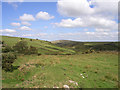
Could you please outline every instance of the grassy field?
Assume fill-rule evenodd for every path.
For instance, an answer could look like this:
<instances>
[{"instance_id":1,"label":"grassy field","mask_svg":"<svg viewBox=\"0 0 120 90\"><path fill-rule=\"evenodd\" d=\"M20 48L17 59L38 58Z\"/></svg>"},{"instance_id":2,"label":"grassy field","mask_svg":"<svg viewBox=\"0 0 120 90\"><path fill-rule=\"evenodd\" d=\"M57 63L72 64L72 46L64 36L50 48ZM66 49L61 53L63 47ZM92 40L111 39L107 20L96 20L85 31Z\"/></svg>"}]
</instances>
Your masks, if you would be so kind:
<instances>
[{"instance_id":1,"label":"grassy field","mask_svg":"<svg viewBox=\"0 0 120 90\"><path fill-rule=\"evenodd\" d=\"M13 63L14 67L14 71L12 72L5 72L3 69L2 74L2 84L3 88L50 88L57 87L61 88L64 86L62 85L67 85L71 88L96 88L114 88L118 87L118 54L115 52L101 52L99 53L86 54L74 55L43 55L39 56L35 55L19 55L17 60Z\"/></svg>"},{"instance_id":2,"label":"grassy field","mask_svg":"<svg viewBox=\"0 0 120 90\"><path fill-rule=\"evenodd\" d=\"M27 42L29 47L30 45L31 47L31 45L37 48L38 49L38 53L45 54L52 54L56 53L61 54L71 54L75 53L75 51L68 49L64 49L66 48L59 47L47 41L32 39L32 40L31 42L29 38L23 38L22 40L23 40ZM20 37L16 37L2 36L2 41L3 39L4 43L12 47L13 46L18 42L21 41L21 39Z\"/></svg>"}]
</instances>

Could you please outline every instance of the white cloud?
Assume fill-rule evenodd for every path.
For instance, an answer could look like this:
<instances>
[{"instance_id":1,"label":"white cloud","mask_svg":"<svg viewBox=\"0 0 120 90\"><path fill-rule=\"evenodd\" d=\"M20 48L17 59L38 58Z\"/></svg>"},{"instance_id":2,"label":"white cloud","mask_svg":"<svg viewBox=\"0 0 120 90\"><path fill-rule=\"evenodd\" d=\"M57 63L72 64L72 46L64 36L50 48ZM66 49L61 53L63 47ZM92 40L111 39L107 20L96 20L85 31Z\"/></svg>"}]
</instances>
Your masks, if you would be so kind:
<instances>
[{"instance_id":1,"label":"white cloud","mask_svg":"<svg viewBox=\"0 0 120 90\"><path fill-rule=\"evenodd\" d=\"M112 16L113 17L117 15L118 11L118 0L110 0L112 1L108 0L99 0L101 1L95 0L97 1L93 0L92 1L92 3L95 7L94 6L95 14L98 14L104 16L109 16L107 17Z\"/></svg>"},{"instance_id":2,"label":"white cloud","mask_svg":"<svg viewBox=\"0 0 120 90\"><path fill-rule=\"evenodd\" d=\"M4 2L12 2L10 3L15 2L24 2L24 0L4 0Z\"/></svg>"},{"instance_id":3,"label":"white cloud","mask_svg":"<svg viewBox=\"0 0 120 90\"><path fill-rule=\"evenodd\" d=\"M98 29L96 30L101 29L106 29L107 30L108 29L113 30L117 30L117 26L118 24L114 21L107 19L99 17L88 17L84 18L77 18L73 20L71 19L62 19L60 23L52 23L59 27L64 27L68 28L81 27L96 28Z\"/></svg>"},{"instance_id":4,"label":"white cloud","mask_svg":"<svg viewBox=\"0 0 120 90\"><path fill-rule=\"evenodd\" d=\"M41 39L50 40L67 40L82 41L117 41L118 40L118 36L117 32L70 32L68 33L57 33L59 34L54 33L50 33L46 35L41 37Z\"/></svg>"},{"instance_id":5,"label":"white cloud","mask_svg":"<svg viewBox=\"0 0 120 90\"><path fill-rule=\"evenodd\" d=\"M38 19L49 20L54 18L55 17L50 15L46 12L39 11L41 12L37 13L36 18Z\"/></svg>"},{"instance_id":6,"label":"white cloud","mask_svg":"<svg viewBox=\"0 0 120 90\"><path fill-rule=\"evenodd\" d=\"M20 3L21 3L25 1L23 0L4 0L4 2L6 2L12 6L13 7L15 8L13 9L17 9ZM19 3L17 3L18 1Z\"/></svg>"},{"instance_id":7,"label":"white cloud","mask_svg":"<svg viewBox=\"0 0 120 90\"><path fill-rule=\"evenodd\" d=\"M40 33L36 34L23 34L22 37L37 37L35 36L39 37L38 36L40 37L48 35L47 33Z\"/></svg>"},{"instance_id":8,"label":"white cloud","mask_svg":"<svg viewBox=\"0 0 120 90\"><path fill-rule=\"evenodd\" d=\"M58 0L57 4L58 10L58 11L61 15L73 17L79 17L85 15L91 14L95 12L94 11L92 7L91 9L89 6L89 2L88 4L87 0Z\"/></svg>"},{"instance_id":9,"label":"white cloud","mask_svg":"<svg viewBox=\"0 0 120 90\"><path fill-rule=\"evenodd\" d=\"M33 15L28 14L24 14L24 15L19 17L20 20L23 21L35 21L35 17L34 19Z\"/></svg>"},{"instance_id":10,"label":"white cloud","mask_svg":"<svg viewBox=\"0 0 120 90\"><path fill-rule=\"evenodd\" d=\"M8 4L12 5L13 8L14 6L15 10L18 6L18 4L14 2L8 2Z\"/></svg>"},{"instance_id":11,"label":"white cloud","mask_svg":"<svg viewBox=\"0 0 120 90\"><path fill-rule=\"evenodd\" d=\"M25 30L29 31L32 30L32 29L26 26L22 26L21 28L20 26L20 30Z\"/></svg>"},{"instance_id":12,"label":"white cloud","mask_svg":"<svg viewBox=\"0 0 120 90\"><path fill-rule=\"evenodd\" d=\"M118 0L111 1L111 2L107 0L88 0L90 1L86 0L58 0L57 4L58 10L58 12L62 15L69 17L73 17L76 19L67 18L69 19L62 19L61 22L57 23L54 23L56 26L69 28L82 27L89 28L93 28L97 30L95 31L101 31L116 30L118 29L118 25L116 21L113 21L117 18L118 12Z\"/></svg>"},{"instance_id":13,"label":"white cloud","mask_svg":"<svg viewBox=\"0 0 120 90\"><path fill-rule=\"evenodd\" d=\"M95 29L95 31L100 32L107 31L111 31L108 29Z\"/></svg>"},{"instance_id":14,"label":"white cloud","mask_svg":"<svg viewBox=\"0 0 120 90\"><path fill-rule=\"evenodd\" d=\"M94 32L86 32L86 34L93 35L96 33Z\"/></svg>"},{"instance_id":15,"label":"white cloud","mask_svg":"<svg viewBox=\"0 0 120 90\"><path fill-rule=\"evenodd\" d=\"M10 29L2 29L4 30L0 30L0 32L5 33L12 33L16 32L16 30Z\"/></svg>"},{"instance_id":16,"label":"white cloud","mask_svg":"<svg viewBox=\"0 0 120 90\"><path fill-rule=\"evenodd\" d=\"M22 37L29 37L33 36L33 34L23 34Z\"/></svg>"},{"instance_id":17,"label":"white cloud","mask_svg":"<svg viewBox=\"0 0 120 90\"><path fill-rule=\"evenodd\" d=\"M45 36L49 34L46 33L39 33L35 35L39 36Z\"/></svg>"},{"instance_id":18,"label":"white cloud","mask_svg":"<svg viewBox=\"0 0 120 90\"><path fill-rule=\"evenodd\" d=\"M20 26L22 24L18 23L11 23L12 26Z\"/></svg>"},{"instance_id":19,"label":"white cloud","mask_svg":"<svg viewBox=\"0 0 120 90\"><path fill-rule=\"evenodd\" d=\"M57 4L58 10L58 12L62 15L72 17L81 17L93 15L96 16L96 15L99 16L104 16L106 15L107 17L117 15L118 9L118 0L115 0L111 2L108 0L96 0L98 1L94 0L88 0L90 1L86 0L58 0ZM92 6L94 7L91 7Z\"/></svg>"},{"instance_id":20,"label":"white cloud","mask_svg":"<svg viewBox=\"0 0 120 90\"><path fill-rule=\"evenodd\" d=\"M23 25L30 26L32 25L28 22L24 22L26 21L20 23Z\"/></svg>"}]
</instances>

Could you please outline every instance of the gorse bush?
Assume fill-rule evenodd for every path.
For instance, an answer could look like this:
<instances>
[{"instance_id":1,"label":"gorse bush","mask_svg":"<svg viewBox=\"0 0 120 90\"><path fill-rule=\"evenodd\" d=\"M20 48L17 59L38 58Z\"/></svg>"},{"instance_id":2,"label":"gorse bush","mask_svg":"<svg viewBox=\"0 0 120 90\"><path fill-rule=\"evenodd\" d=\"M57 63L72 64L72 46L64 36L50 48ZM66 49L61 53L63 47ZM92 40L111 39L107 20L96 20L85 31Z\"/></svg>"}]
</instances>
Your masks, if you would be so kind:
<instances>
[{"instance_id":1,"label":"gorse bush","mask_svg":"<svg viewBox=\"0 0 120 90\"><path fill-rule=\"evenodd\" d=\"M14 51L13 48L7 45L6 46L2 48L2 51L3 53L12 52Z\"/></svg>"},{"instance_id":2,"label":"gorse bush","mask_svg":"<svg viewBox=\"0 0 120 90\"><path fill-rule=\"evenodd\" d=\"M17 56L15 54L11 53L3 53L2 56L2 66L3 70L8 71L12 71L12 65L15 60L16 58L17 60Z\"/></svg>"},{"instance_id":3,"label":"gorse bush","mask_svg":"<svg viewBox=\"0 0 120 90\"><path fill-rule=\"evenodd\" d=\"M30 54L37 54L38 52L37 48L32 46L30 46L29 50Z\"/></svg>"},{"instance_id":4,"label":"gorse bush","mask_svg":"<svg viewBox=\"0 0 120 90\"><path fill-rule=\"evenodd\" d=\"M28 48L29 49L25 51L26 56L27 55L34 54L38 54L38 51L36 47L31 46Z\"/></svg>"},{"instance_id":5,"label":"gorse bush","mask_svg":"<svg viewBox=\"0 0 120 90\"><path fill-rule=\"evenodd\" d=\"M21 54L27 53L25 52L29 50L28 49L27 42L25 41L20 41L16 43L14 47L13 45L13 49L19 53L23 53Z\"/></svg>"}]
</instances>

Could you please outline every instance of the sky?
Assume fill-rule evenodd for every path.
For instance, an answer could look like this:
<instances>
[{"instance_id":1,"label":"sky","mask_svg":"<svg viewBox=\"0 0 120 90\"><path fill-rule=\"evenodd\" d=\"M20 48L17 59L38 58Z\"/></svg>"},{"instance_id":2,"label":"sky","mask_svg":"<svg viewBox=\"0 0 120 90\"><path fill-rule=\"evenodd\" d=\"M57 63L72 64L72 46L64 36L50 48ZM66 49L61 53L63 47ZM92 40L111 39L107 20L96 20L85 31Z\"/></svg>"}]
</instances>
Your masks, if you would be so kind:
<instances>
[{"instance_id":1,"label":"sky","mask_svg":"<svg viewBox=\"0 0 120 90\"><path fill-rule=\"evenodd\" d=\"M17 0L17 2L10 2L10 0L5 1L7 2L2 2L2 28L0 31L1 34L7 36L31 38L50 41L59 40L63 40L84 41L117 41L118 39L118 4L117 0L114 0L114 2L106 0L100 0L102 1L96 0L59 0L55 2L29 2L29 0L27 2L24 0Z\"/></svg>"}]
</instances>

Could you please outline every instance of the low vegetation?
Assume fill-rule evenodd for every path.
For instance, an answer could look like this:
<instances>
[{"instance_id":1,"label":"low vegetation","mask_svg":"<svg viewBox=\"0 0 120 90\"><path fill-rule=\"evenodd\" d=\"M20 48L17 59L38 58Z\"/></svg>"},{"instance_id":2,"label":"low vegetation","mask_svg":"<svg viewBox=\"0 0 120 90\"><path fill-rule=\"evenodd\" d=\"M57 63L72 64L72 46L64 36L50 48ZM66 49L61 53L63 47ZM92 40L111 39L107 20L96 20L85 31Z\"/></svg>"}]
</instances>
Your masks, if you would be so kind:
<instances>
[{"instance_id":1,"label":"low vegetation","mask_svg":"<svg viewBox=\"0 0 120 90\"><path fill-rule=\"evenodd\" d=\"M34 39L22 38L14 37L2 36L3 39L0 44L2 45L2 69L3 67L2 73L3 75L2 80L3 84L3 88L117 88L119 80L118 79L118 55L119 47L117 42L100 42L102 43L94 42L82 42L70 41L64 40L66 41L53 42L43 41L38 39Z\"/></svg>"},{"instance_id":2,"label":"low vegetation","mask_svg":"<svg viewBox=\"0 0 120 90\"><path fill-rule=\"evenodd\" d=\"M61 88L65 85L69 86L71 88L117 88L118 86L118 54L114 52L104 53L106 52L102 52L98 53L87 54L73 55L39 55L41 56L33 55L19 55L13 64L14 67L19 67L12 72L5 72L4 69L2 73L3 75L2 79L3 83L3 88L50 88L57 87ZM69 80L76 82L78 82L75 84L70 82Z\"/></svg>"}]
</instances>

